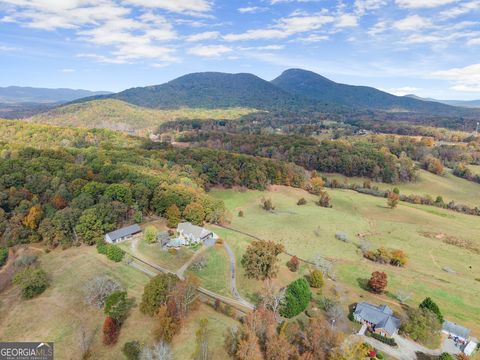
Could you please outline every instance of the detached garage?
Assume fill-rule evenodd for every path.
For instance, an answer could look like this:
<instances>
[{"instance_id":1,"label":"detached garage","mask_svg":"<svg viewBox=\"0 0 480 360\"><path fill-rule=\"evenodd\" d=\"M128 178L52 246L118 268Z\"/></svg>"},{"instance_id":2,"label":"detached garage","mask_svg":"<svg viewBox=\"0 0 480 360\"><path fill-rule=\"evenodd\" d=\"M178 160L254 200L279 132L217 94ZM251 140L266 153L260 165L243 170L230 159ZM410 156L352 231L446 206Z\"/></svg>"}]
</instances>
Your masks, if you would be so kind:
<instances>
[{"instance_id":1,"label":"detached garage","mask_svg":"<svg viewBox=\"0 0 480 360\"><path fill-rule=\"evenodd\" d=\"M130 238L134 235L141 232L142 231L138 224L134 224L111 232L110 232L105 235L105 241L112 244L121 242L126 240Z\"/></svg>"}]
</instances>

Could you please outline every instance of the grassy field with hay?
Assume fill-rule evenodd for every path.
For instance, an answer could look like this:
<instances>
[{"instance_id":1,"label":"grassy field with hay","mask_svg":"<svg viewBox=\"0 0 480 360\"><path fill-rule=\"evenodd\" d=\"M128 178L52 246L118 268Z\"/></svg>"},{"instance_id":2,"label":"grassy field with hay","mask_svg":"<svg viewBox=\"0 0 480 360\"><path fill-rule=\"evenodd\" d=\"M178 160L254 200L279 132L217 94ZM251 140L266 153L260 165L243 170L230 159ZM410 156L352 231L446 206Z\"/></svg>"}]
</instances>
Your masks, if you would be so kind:
<instances>
[{"instance_id":1,"label":"grassy field with hay","mask_svg":"<svg viewBox=\"0 0 480 360\"><path fill-rule=\"evenodd\" d=\"M302 190L284 187L272 187L271 191L263 192L256 191L214 190L210 194L224 201L231 214L230 227L256 236L262 239L270 239L284 244L287 251L307 260L313 260L317 254L329 258L334 262L338 281L334 282L335 289L349 304L364 298L379 303L386 302L400 310L399 302L394 298L397 291L409 292L413 295L407 303L414 306L430 295L440 306L446 318L469 327L480 336L480 305L478 301L480 294L480 281L478 277L480 249L480 222L478 217L465 215L433 207L401 203L396 209L388 209L385 199L366 195L347 190L328 190L332 200L333 208L322 208L315 204L316 197ZM361 239L368 241L373 249L380 247L398 248L406 252L410 261L405 268L401 268L375 263L363 258L358 247ZM234 250L239 261L245 249L253 239L233 231L219 228L215 229ZM365 284L371 273L376 270L386 271L389 281L387 292L380 296L374 295L365 290ZM237 280L238 288L244 296L252 298L261 288L261 282L248 280L240 273ZM299 273L291 273L284 265L288 257L282 256L280 273L277 281L283 286L307 271L306 265ZM275 211L267 212L260 207L261 197L271 198L275 207ZM349 241L343 242L334 238L337 232L347 233ZM301 206L295 205L301 197L307 198L307 205ZM243 218L237 215L241 209L244 214Z\"/></svg>"},{"instance_id":2,"label":"grassy field with hay","mask_svg":"<svg viewBox=\"0 0 480 360\"><path fill-rule=\"evenodd\" d=\"M439 195L443 197L445 203L447 203L453 200L457 203L464 204L473 207L480 206L480 184L454 176L451 169L445 169L444 175L436 175L420 168L417 172L418 177L416 181L405 183L395 184L395 185L383 183L372 182L372 185L377 186L381 189L386 190L390 190L394 187L398 188L402 194L408 195L412 194L424 196L425 195L430 195L434 198ZM321 174L331 179L336 179L341 182L348 181L348 183L362 184L367 178L353 177L348 177L338 174ZM469 166L474 172L476 167ZM480 172L480 165L477 170Z\"/></svg>"}]
</instances>

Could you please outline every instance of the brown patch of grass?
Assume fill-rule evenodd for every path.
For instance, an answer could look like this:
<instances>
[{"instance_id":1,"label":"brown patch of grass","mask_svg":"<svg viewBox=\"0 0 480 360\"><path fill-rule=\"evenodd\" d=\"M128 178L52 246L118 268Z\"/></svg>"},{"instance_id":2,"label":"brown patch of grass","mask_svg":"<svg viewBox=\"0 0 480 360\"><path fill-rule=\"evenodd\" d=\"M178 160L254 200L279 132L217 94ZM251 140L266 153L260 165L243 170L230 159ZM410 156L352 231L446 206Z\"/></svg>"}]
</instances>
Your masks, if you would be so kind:
<instances>
[{"instance_id":1,"label":"brown patch of grass","mask_svg":"<svg viewBox=\"0 0 480 360\"><path fill-rule=\"evenodd\" d=\"M421 235L428 238L433 239L441 240L443 243L455 246L459 248L465 249L473 253L480 255L480 248L476 244L469 240L462 239L454 236L441 233L420 232L420 236Z\"/></svg>"}]
</instances>

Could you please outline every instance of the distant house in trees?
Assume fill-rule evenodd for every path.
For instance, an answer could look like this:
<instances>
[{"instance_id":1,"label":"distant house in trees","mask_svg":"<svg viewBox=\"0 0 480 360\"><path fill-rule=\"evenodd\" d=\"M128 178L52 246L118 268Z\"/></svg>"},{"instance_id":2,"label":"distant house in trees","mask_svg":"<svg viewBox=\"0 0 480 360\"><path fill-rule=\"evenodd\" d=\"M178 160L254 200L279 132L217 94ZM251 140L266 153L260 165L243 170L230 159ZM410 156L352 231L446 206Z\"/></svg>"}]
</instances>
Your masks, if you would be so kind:
<instances>
[{"instance_id":1,"label":"distant house in trees","mask_svg":"<svg viewBox=\"0 0 480 360\"><path fill-rule=\"evenodd\" d=\"M209 230L199 226L194 225L189 222L184 222L177 225L177 231L178 235L176 239L172 240L169 245L173 247L181 246L190 245L201 243L205 243L207 245L213 245L218 237L216 234Z\"/></svg>"},{"instance_id":2,"label":"distant house in trees","mask_svg":"<svg viewBox=\"0 0 480 360\"><path fill-rule=\"evenodd\" d=\"M368 329L372 332L379 334L383 336L390 337L397 333L400 327L400 321L397 317L393 316L393 311L386 305L381 305L377 306L365 302L361 302L356 305L353 315L355 320L367 325Z\"/></svg>"},{"instance_id":3,"label":"distant house in trees","mask_svg":"<svg viewBox=\"0 0 480 360\"><path fill-rule=\"evenodd\" d=\"M105 241L113 244L121 242L126 240L130 238L134 235L139 233L142 231L138 224L135 224L128 226L105 234Z\"/></svg>"}]
</instances>

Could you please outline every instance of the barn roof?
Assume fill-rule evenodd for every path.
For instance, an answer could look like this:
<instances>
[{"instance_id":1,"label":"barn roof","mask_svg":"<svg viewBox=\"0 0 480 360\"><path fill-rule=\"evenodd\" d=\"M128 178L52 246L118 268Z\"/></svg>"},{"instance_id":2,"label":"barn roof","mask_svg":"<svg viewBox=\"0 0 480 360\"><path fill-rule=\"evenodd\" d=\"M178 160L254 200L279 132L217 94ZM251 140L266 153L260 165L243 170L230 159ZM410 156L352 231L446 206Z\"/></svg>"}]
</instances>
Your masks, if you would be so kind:
<instances>
[{"instance_id":1,"label":"barn roof","mask_svg":"<svg viewBox=\"0 0 480 360\"><path fill-rule=\"evenodd\" d=\"M135 234L141 231L141 229L138 224L134 224L108 233L106 235L111 241Z\"/></svg>"},{"instance_id":2,"label":"barn roof","mask_svg":"<svg viewBox=\"0 0 480 360\"><path fill-rule=\"evenodd\" d=\"M442 326L443 330L460 337L466 339L468 339L470 334L470 329L464 327L452 322L445 320Z\"/></svg>"}]
</instances>

